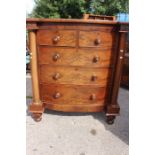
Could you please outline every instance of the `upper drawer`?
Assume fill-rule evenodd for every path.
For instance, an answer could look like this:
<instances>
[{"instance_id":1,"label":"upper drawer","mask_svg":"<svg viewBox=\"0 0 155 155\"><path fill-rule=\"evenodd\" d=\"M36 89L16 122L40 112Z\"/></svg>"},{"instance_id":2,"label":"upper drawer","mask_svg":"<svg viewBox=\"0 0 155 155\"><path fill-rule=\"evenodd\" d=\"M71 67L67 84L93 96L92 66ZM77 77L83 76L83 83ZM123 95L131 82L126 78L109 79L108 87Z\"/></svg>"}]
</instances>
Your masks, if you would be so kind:
<instances>
[{"instance_id":1,"label":"upper drawer","mask_svg":"<svg viewBox=\"0 0 155 155\"><path fill-rule=\"evenodd\" d=\"M82 47L113 47L115 42L115 32L110 32L96 31L90 32L92 31L80 31L79 36L79 46Z\"/></svg>"},{"instance_id":2,"label":"upper drawer","mask_svg":"<svg viewBox=\"0 0 155 155\"><path fill-rule=\"evenodd\" d=\"M72 30L39 30L37 34L37 43L40 45L45 45L60 46L68 46L75 47L76 43L76 37L77 39L76 31Z\"/></svg>"},{"instance_id":3,"label":"upper drawer","mask_svg":"<svg viewBox=\"0 0 155 155\"><path fill-rule=\"evenodd\" d=\"M93 69L91 68L73 67L54 66L54 67L50 65L41 65L40 68L39 73L40 71L40 82L43 83L48 83L63 84L67 84L86 85L103 85L101 86L109 85L111 80L111 77L112 69L104 68L97 68Z\"/></svg>"},{"instance_id":4,"label":"upper drawer","mask_svg":"<svg viewBox=\"0 0 155 155\"><path fill-rule=\"evenodd\" d=\"M78 51L77 52L75 48L60 48L50 47L40 46L38 52L38 59L39 64L45 64L60 65L64 65L69 66L67 65L75 66L79 66L102 67L108 67L113 64L113 57L114 53L113 49L101 50L103 49L98 50L88 49L78 49Z\"/></svg>"}]
</instances>

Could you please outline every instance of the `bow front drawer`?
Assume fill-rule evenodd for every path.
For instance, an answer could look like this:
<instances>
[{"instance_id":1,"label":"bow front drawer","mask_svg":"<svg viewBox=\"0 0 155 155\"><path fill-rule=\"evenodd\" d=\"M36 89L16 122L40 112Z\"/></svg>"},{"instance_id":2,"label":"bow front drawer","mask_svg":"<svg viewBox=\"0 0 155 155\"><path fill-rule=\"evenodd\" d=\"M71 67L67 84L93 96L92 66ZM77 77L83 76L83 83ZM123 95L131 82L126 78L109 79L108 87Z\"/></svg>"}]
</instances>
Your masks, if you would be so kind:
<instances>
[{"instance_id":1,"label":"bow front drawer","mask_svg":"<svg viewBox=\"0 0 155 155\"><path fill-rule=\"evenodd\" d=\"M58 66L53 67L50 65L41 65L40 68L40 82L42 83L46 83L63 84L67 84L86 85L99 85L103 86L108 85L111 80L111 77L112 69L104 68L96 68L95 70L91 68L72 67L68 67Z\"/></svg>"},{"instance_id":2,"label":"bow front drawer","mask_svg":"<svg viewBox=\"0 0 155 155\"><path fill-rule=\"evenodd\" d=\"M76 34L77 32L73 30L39 30L37 34L38 41L37 39L37 41L39 45L45 45L60 46L68 46L75 47L76 43L77 34Z\"/></svg>"},{"instance_id":3,"label":"bow front drawer","mask_svg":"<svg viewBox=\"0 0 155 155\"><path fill-rule=\"evenodd\" d=\"M109 49L105 50L101 49L100 50L86 49L79 49L77 53L75 48L61 48L40 46L39 49L38 56L39 64L46 64L59 65L70 66L68 65L75 66L80 66L87 67L85 66L96 67L108 67L113 64L113 57L115 53L114 53L113 49Z\"/></svg>"},{"instance_id":4,"label":"bow front drawer","mask_svg":"<svg viewBox=\"0 0 155 155\"><path fill-rule=\"evenodd\" d=\"M104 103L104 101L108 99L108 94L107 90L111 89L109 88L111 87L96 87L80 86L62 85L57 85L54 84L50 85L40 85L41 89L41 95L42 101L43 101L50 104L54 103L59 104L85 104L100 103L102 106Z\"/></svg>"}]
</instances>

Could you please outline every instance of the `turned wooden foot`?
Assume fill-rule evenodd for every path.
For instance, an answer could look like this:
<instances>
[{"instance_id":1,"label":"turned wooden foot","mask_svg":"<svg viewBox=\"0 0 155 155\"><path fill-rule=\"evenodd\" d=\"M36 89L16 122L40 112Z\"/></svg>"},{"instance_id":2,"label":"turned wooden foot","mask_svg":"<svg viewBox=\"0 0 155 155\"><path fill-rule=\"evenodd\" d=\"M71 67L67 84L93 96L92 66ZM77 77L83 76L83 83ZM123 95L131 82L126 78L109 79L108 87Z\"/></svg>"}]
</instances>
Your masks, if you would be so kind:
<instances>
[{"instance_id":1,"label":"turned wooden foot","mask_svg":"<svg viewBox=\"0 0 155 155\"><path fill-rule=\"evenodd\" d=\"M31 112L32 116L33 119L37 122L41 121L42 119L42 115L44 111L44 106L42 105L38 105L33 104L29 105L29 111Z\"/></svg>"},{"instance_id":2,"label":"turned wooden foot","mask_svg":"<svg viewBox=\"0 0 155 155\"><path fill-rule=\"evenodd\" d=\"M34 113L33 112L32 117L36 122L38 122L42 120L42 113Z\"/></svg>"},{"instance_id":3,"label":"turned wooden foot","mask_svg":"<svg viewBox=\"0 0 155 155\"><path fill-rule=\"evenodd\" d=\"M107 124L112 125L114 123L115 117L116 116L107 116L107 121L106 119L107 123Z\"/></svg>"}]
</instances>

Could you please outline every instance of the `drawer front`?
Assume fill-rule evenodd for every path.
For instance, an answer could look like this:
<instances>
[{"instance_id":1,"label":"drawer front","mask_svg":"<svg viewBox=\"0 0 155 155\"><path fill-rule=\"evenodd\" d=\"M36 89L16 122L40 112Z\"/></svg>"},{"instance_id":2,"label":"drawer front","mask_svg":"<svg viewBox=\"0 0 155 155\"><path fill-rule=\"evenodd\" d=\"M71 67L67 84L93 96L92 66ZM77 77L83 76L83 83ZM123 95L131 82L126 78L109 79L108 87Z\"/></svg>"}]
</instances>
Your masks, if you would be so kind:
<instances>
[{"instance_id":1,"label":"drawer front","mask_svg":"<svg viewBox=\"0 0 155 155\"><path fill-rule=\"evenodd\" d=\"M76 53L76 49L72 48L54 48L45 47L41 46L40 48L39 46L39 55L38 53L39 64L45 64L60 65L81 66L102 67L109 66L113 64L113 56L114 54L113 49L106 50L102 50L84 49L79 49Z\"/></svg>"},{"instance_id":2,"label":"drawer front","mask_svg":"<svg viewBox=\"0 0 155 155\"><path fill-rule=\"evenodd\" d=\"M111 69L103 68L94 68L96 69L89 68L71 67L64 67L56 66L52 67L51 65L41 65L40 68L40 82L43 83L50 83L65 84L69 84L86 85L107 85L109 82L111 75Z\"/></svg>"},{"instance_id":3,"label":"drawer front","mask_svg":"<svg viewBox=\"0 0 155 155\"><path fill-rule=\"evenodd\" d=\"M89 32L91 31L80 31L79 36L79 46L82 47L113 47L115 42L115 33L113 32L109 32L97 31Z\"/></svg>"},{"instance_id":4,"label":"drawer front","mask_svg":"<svg viewBox=\"0 0 155 155\"><path fill-rule=\"evenodd\" d=\"M93 87L81 86L59 85L40 85L41 95L41 99L43 102L50 103L67 104L90 104L94 103L95 105L98 101L101 104L103 104L104 101L108 99L108 87Z\"/></svg>"},{"instance_id":5,"label":"drawer front","mask_svg":"<svg viewBox=\"0 0 155 155\"><path fill-rule=\"evenodd\" d=\"M39 30L37 34L37 43L40 45L45 45L60 46L70 46L75 47L76 44L77 32L73 30Z\"/></svg>"}]
</instances>

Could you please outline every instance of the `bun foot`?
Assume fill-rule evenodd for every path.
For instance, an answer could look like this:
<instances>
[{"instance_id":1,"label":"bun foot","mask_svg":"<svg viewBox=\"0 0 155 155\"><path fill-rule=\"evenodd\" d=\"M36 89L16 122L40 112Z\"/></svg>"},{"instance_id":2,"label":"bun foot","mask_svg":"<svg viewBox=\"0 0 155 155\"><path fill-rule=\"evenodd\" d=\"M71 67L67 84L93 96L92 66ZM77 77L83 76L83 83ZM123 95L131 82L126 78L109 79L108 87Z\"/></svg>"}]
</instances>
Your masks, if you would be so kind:
<instances>
[{"instance_id":1,"label":"bun foot","mask_svg":"<svg viewBox=\"0 0 155 155\"><path fill-rule=\"evenodd\" d=\"M34 113L33 112L32 117L36 122L40 122L42 119L42 113Z\"/></svg>"},{"instance_id":2,"label":"bun foot","mask_svg":"<svg viewBox=\"0 0 155 155\"><path fill-rule=\"evenodd\" d=\"M116 116L107 116L107 121L106 119L107 124L112 125L114 123L115 117Z\"/></svg>"}]
</instances>

